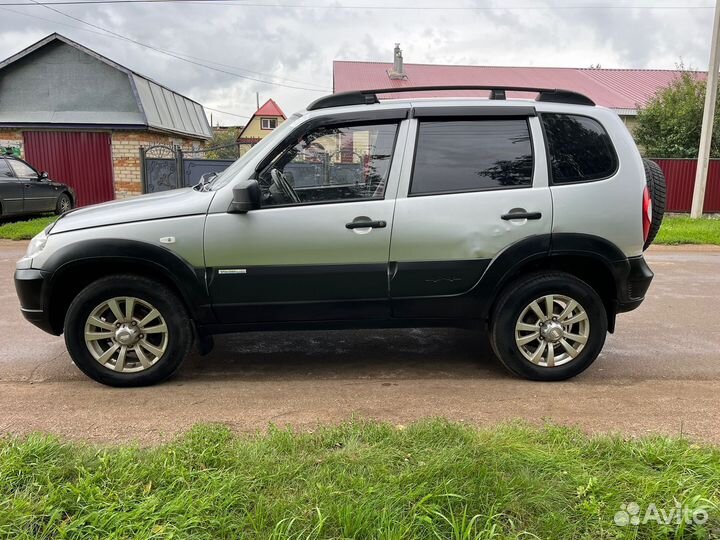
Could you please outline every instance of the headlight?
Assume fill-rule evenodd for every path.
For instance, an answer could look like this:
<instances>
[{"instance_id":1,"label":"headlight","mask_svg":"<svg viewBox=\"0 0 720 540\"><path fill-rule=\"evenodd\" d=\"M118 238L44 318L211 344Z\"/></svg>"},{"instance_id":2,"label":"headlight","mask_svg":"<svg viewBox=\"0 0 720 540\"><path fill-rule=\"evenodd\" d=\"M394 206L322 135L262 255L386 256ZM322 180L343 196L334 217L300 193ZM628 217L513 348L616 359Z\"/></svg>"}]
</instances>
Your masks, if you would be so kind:
<instances>
[{"instance_id":1,"label":"headlight","mask_svg":"<svg viewBox=\"0 0 720 540\"><path fill-rule=\"evenodd\" d=\"M38 254L45 247L48 238L48 234L52 228L53 225L51 224L38 234L30 241L25 257L27 258L31 258Z\"/></svg>"}]
</instances>

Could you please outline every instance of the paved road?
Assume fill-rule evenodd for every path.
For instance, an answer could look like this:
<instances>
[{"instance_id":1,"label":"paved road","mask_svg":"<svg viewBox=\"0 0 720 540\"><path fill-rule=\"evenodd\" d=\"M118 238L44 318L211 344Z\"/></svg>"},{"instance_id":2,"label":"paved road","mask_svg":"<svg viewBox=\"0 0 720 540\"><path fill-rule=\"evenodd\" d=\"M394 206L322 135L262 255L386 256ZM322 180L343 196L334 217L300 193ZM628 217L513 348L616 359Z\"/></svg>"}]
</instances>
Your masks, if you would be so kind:
<instances>
[{"instance_id":1,"label":"paved road","mask_svg":"<svg viewBox=\"0 0 720 540\"><path fill-rule=\"evenodd\" d=\"M26 243L0 242L0 432L20 433L41 430L76 439L103 441L136 440L143 444L167 439L198 422L223 422L240 431L260 429L271 423L309 428L320 422L338 422L354 417L382 419L400 425L428 416L443 416L480 425L519 417L537 423L547 420L577 425L588 431L617 431L639 435L651 432L678 434L720 443L720 250L652 248L647 258L656 275L648 300L636 311L619 316L617 334L609 336L602 357L582 376L564 383L533 383L512 378L497 365L484 338L469 331L432 329L273 333L252 333L218 338L215 351L208 357L191 356L173 381L151 388L125 390L106 388L87 379L72 365L61 338L46 335L22 319L12 283L13 262L22 255Z\"/></svg>"}]
</instances>

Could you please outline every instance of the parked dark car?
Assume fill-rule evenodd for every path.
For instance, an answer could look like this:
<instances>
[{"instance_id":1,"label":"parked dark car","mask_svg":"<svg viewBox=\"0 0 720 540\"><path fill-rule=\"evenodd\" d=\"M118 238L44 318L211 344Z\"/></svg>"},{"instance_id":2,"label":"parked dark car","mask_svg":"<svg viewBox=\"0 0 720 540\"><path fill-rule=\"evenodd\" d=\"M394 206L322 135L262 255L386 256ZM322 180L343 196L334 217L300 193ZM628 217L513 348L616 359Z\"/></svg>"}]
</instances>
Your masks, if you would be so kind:
<instances>
[{"instance_id":1,"label":"parked dark car","mask_svg":"<svg viewBox=\"0 0 720 540\"><path fill-rule=\"evenodd\" d=\"M39 172L25 161L12 156L0 156L0 217L21 214L35 214L51 212L58 214L65 213L73 208L76 200L74 191L69 186L49 179L47 172Z\"/></svg>"}]
</instances>

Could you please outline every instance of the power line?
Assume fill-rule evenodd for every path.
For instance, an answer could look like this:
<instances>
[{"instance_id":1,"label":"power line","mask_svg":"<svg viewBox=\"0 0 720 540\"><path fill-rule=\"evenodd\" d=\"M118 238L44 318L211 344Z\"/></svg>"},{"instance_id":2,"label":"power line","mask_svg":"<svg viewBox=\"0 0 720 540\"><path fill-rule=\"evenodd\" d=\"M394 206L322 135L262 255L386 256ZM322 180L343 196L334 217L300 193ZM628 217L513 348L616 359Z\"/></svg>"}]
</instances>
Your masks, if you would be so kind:
<instances>
[{"instance_id":1,"label":"power line","mask_svg":"<svg viewBox=\"0 0 720 540\"><path fill-rule=\"evenodd\" d=\"M216 109L203 105L203 109L204 108L211 111L220 113L240 118L248 119L252 118L251 116L241 115L235 113L231 113L229 112Z\"/></svg>"},{"instance_id":2,"label":"power line","mask_svg":"<svg viewBox=\"0 0 720 540\"><path fill-rule=\"evenodd\" d=\"M4 6L4 10L23 16L40 20L78 30L91 33L99 36L126 41L124 38L87 28L50 19L5 7ZM208 62L220 66L265 76L277 79L284 81L313 86L313 83L286 78L266 73L256 71L232 65L224 64L212 60L173 51L169 51L182 56L204 62ZM318 87L318 91L331 92L331 90L326 88ZM30 6L35 4L26 4ZM137 3L135 0L132 2Z\"/></svg>"},{"instance_id":3,"label":"power line","mask_svg":"<svg viewBox=\"0 0 720 540\"><path fill-rule=\"evenodd\" d=\"M603 10L607 9L630 10L711 10L714 6L702 5L589 5L499 6L430 6L366 5L314 4L290 4L270 3L230 2L226 0L60 0L53 2L39 2L29 0L33 3L15 1L7 2L0 2L0 6L31 6L36 5L46 7L54 5L114 4L151 4L155 3L194 4L210 4L240 7L283 8L314 9L390 10L425 11L526 11L549 10Z\"/></svg>"},{"instance_id":4,"label":"power line","mask_svg":"<svg viewBox=\"0 0 720 540\"><path fill-rule=\"evenodd\" d=\"M5 7L4 10L23 16L41 20L55 24L57 24L78 30L92 33L104 37L116 39L123 39L116 36L108 34L87 28L82 28L82 27L42 17L25 13ZM243 115L213 108L205 105L202 105L204 109L223 114L245 119L251 118L251 116Z\"/></svg>"},{"instance_id":5,"label":"power line","mask_svg":"<svg viewBox=\"0 0 720 540\"><path fill-rule=\"evenodd\" d=\"M271 85L294 89L318 92L327 92L326 89L304 87L264 80L256 77L252 77L212 66L186 58L174 52L156 47L136 40L95 24L76 17L54 8L46 3L44 4L36 0L29 0L34 4L41 6L54 12L117 37L124 40L149 49L191 64L223 73L240 78Z\"/></svg>"}]
</instances>

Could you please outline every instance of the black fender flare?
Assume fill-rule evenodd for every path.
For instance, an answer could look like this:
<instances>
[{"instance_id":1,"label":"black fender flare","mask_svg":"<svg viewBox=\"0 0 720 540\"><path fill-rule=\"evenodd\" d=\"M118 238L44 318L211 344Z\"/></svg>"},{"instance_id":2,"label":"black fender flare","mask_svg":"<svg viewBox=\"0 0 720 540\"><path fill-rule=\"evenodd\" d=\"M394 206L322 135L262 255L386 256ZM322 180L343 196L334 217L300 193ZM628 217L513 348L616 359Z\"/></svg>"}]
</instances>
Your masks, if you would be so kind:
<instances>
[{"instance_id":1,"label":"black fender flare","mask_svg":"<svg viewBox=\"0 0 720 540\"><path fill-rule=\"evenodd\" d=\"M50 299L57 287L62 287L71 274L84 271L89 272L88 283L93 277L93 266L106 268L114 262L120 268L127 268L130 263L142 273L142 269L161 276L174 286L179 293L194 320L199 323L214 321L207 287L204 267L194 267L187 261L175 253L163 247L136 240L120 239L93 239L71 243L52 254L43 265L42 272L45 278L43 289L43 306L50 306Z\"/></svg>"},{"instance_id":2,"label":"black fender flare","mask_svg":"<svg viewBox=\"0 0 720 540\"><path fill-rule=\"evenodd\" d=\"M610 272L619 294L630 270L630 266L627 256L613 243L601 237L589 234L575 233L555 233L528 237L511 245L496 256L472 291L481 301L481 318L487 319L494 304L503 288L516 276L520 274L523 267L539 264L550 263L563 257L576 257L595 262L605 271Z\"/></svg>"}]
</instances>

